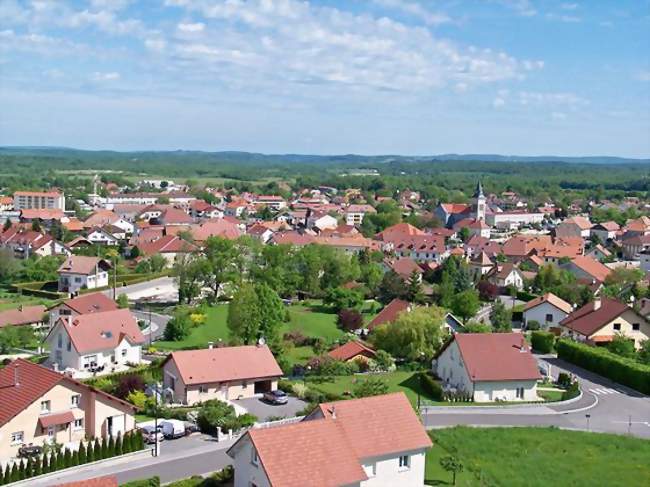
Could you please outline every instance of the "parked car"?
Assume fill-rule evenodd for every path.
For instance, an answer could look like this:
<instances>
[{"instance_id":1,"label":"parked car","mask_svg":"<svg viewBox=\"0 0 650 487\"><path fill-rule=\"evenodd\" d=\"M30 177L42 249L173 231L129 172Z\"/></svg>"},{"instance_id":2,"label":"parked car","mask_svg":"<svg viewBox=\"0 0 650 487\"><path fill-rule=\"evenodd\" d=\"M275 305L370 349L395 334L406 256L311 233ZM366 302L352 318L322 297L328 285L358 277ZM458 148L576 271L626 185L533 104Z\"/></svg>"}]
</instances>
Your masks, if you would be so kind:
<instances>
[{"instance_id":1,"label":"parked car","mask_svg":"<svg viewBox=\"0 0 650 487\"><path fill-rule=\"evenodd\" d=\"M263 398L265 401L271 404L279 405L288 404L288 395L284 391L280 390L277 390L264 393Z\"/></svg>"},{"instance_id":2,"label":"parked car","mask_svg":"<svg viewBox=\"0 0 650 487\"><path fill-rule=\"evenodd\" d=\"M18 452L18 456L22 458L26 458L39 455L43 452L43 448L40 446L30 444L28 445L24 445L19 448Z\"/></svg>"},{"instance_id":3,"label":"parked car","mask_svg":"<svg viewBox=\"0 0 650 487\"><path fill-rule=\"evenodd\" d=\"M179 438L185 436L186 432L185 425L183 421L173 419L169 419L161 422L162 428L161 430L166 440L167 439L172 439Z\"/></svg>"},{"instance_id":4,"label":"parked car","mask_svg":"<svg viewBox=\"0 0 650 487\"><path fill-rule=\"evenodd\" d=\"M162 431L162 425L159 423L157 431L153 425L147 425L140 428L142 432L144 441L147 444L154 444L158 439L158 442L162 441L165 439L164 435Z\"/></svg>"},{"instance_id":5,"label":"parked car","mask_svg":"<svg viewBox=\"0 0 650 487\"><path fill-rule=\"evenodd\" d=\"M200 429L197 424L190 422L185 422L185 434L187 435L191 435L189 434L200 432Z\"/></svg>"}]
</instances>

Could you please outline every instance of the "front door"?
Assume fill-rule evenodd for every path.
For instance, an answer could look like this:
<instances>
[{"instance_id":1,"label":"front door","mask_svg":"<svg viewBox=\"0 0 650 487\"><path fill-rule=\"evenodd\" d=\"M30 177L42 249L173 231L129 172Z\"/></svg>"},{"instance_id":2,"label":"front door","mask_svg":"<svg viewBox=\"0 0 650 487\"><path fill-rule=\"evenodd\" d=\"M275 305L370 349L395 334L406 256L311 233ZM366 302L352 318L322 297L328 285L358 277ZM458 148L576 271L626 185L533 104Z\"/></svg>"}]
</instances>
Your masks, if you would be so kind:
<instances>
[{"instance_id":1,"label":"front door","mask_svg":"<svg viewBox=\"0 0 650 487\"><path fill-rule=\"evenodd\" d=\"M107 434L110 436L114 435L113 434L113 417L108 417L107 420Z\"/></svg>"}]
</instances>

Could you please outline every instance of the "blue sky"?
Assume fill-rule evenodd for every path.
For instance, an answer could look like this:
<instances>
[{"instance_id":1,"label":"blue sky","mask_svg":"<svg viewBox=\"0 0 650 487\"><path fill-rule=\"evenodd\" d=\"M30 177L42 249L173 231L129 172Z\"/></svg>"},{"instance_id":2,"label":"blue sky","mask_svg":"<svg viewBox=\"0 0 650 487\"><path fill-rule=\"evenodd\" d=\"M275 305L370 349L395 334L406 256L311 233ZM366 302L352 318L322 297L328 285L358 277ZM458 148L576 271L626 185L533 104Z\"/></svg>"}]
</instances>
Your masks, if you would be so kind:
<instances>
[{"instance_id":1,"label":"blue sky","mask_svg":"<svg viewBox=\"0 0 650 487\"><path fill-rule=\"evenodd\" d=\"M342 153L387 154L492 153L530 155L587 155L650 156L650 0L625 1L459 0L304 0L0 0L0 145L50 145L119 150L161 149L240 150L274 153Z\"/></svg>"}]
</instances>

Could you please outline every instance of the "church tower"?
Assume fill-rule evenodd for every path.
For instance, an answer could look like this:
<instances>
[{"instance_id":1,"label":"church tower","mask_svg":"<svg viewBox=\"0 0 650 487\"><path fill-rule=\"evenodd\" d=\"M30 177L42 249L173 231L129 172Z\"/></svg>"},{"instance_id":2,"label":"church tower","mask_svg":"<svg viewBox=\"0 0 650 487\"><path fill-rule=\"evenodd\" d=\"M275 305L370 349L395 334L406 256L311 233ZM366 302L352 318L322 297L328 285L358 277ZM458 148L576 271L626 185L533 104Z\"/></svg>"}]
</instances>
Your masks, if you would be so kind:
<instances>
[{"instance_id":1,"label":"church tower","mask_svg":"<svg viewBox=\"0 0 650 487\"><path fill-rule=\"evenodd\" d=\"M483 192L482 184L480 180L477 183L476 189L472 199L472 207L476 220L480 220L485 221L486 207L486 198Z\"/></svg>"}]
</instances>

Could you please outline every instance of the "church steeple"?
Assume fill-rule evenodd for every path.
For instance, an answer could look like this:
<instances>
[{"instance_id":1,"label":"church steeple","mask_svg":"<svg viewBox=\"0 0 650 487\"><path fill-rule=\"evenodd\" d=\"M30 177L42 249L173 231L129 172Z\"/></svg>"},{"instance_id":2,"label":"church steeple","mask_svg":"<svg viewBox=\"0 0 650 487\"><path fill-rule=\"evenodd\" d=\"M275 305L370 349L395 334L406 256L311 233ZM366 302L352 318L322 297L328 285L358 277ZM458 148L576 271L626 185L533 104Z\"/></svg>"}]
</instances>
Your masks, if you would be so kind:
<instances>
[{"instance_id":1,"label":"church steeple","mask_svg":"<svg viewBox=\"0 0 650 487\"><path fill-rule=\"evenodd\" d=\"M472 199L473 206L473 210L476 220L485 220L486 208L486 198L483 192L482 182L478 180L475 192Z\"/></svg>"},{"instance_id":2,"label":"church steeple","mask_svg":"<svg viewBox=\"0 0 650 487\"><path fill-rule=\"evenodd\" d=\"M474 195L473 196L474 198L483 197L484 197L483 189L481 180L478 180Z\"/></svg>"}]
</instances>

